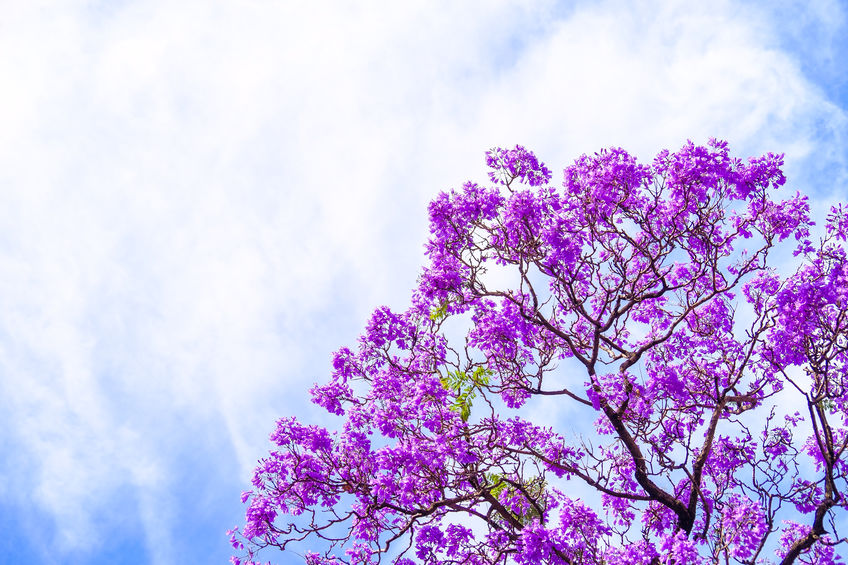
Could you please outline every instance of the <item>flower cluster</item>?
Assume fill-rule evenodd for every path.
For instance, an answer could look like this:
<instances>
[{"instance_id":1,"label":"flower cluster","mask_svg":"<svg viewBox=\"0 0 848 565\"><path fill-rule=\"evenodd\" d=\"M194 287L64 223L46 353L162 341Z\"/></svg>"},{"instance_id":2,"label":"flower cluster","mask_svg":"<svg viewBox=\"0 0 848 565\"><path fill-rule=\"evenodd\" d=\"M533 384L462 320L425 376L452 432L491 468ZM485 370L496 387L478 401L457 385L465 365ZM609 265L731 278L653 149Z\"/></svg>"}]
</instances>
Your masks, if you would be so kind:
<instances>
[{"instance_id":1,"label":"flower cluster","mask_svg":"<svg viewBox=\"0 0 848 565\"><path fill-rule=\"evenodd\" d=\"M329 381L311 389L313 401L340 419L333 430L283 417L272 434L273 450L259 464L243 501L247 506L245 527L230 531L236 564L251 565L264 548L305 553L306 563L317 565L392 563L630 565L741 563L842 563L848 540L837 528L848 505L848 214L842 204L832 208L819 244L812 243L807 197L784 194L783 156L772 154L744 161L732 157L726 142L714 140L701 147L690 142L676 152L663 151L648 165L618 147L583 156L564 170L561 184L553 186L551 171L523 146L486 153L492 187L471 183L437 196L429 206L430 234L421 275L407 311L376 308L356 346L335 353ZM534 398L557 398L570 419L558 430L535 422ZM768 262L785 245L797 258L797 268L785 277ZM595 423L588 438L584 423Z\"/></svg>"},{"instance_id":2,"label":"flower cluster","mask_svg":"<svg viewBox=\"0 0 848 565\"><path fill-rule=\"evenodd\" d=\"M548 182L551 177L551 171L542 163L536 157L532 152L519 145L510 150L495 148L486 153L486 164L493 170L488 174L492 182L508 186L514 181L525 182L531 186L538 186Z\"/></svg>"}]
</instances>

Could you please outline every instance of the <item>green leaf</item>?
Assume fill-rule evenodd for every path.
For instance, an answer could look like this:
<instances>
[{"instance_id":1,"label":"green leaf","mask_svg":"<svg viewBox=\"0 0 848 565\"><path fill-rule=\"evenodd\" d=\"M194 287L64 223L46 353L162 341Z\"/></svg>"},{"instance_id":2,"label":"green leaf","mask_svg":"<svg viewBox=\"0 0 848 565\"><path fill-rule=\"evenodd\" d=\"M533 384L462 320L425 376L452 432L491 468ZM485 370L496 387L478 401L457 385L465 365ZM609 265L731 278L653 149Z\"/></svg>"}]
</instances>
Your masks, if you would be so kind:
<instances>
[{"instance_id":1,"label":"green leaf","mask_svg":"<svg viewBox=\"0 0 848 565\"><path fill-rule=\"evenodd\" d=\"M444 302L439 306L432 311L429 316L432 321L437 323L447 317L447 309L448 303Z\"/></svg>"},{"instance_id":2,"label":"green leaf","mask_svg":"<svg viewBox=\"0 0 848 565\"><path fill-rule=\"evenodd\" d=\"M501 479L503 478L498 474L494 473L486 474L487 481L495 485L490 489L490 493L496 498L507 488L507 483Z\"/></svg>"},{"instance_id":3,"label":"green leaf","mask_svg":"<svg viewBox=\"0 0 848 565\"><path fill-rule=\"evenodd\" d=\"M458 412L463 421L467 421L470 416L472 405L472 401L476 396L478 388L488 385L491 371L482 367L477 367L470 376L464 371L448 371L446 377L441 377L440 381L445 390L451 391L456 394L456 398L449 408L451 411Z\"/></svg>"},{"instance_id":4,"label":"green leaf","mask_svg":"<svg viewBox=\"0 0 848 565\"><path fill-rule=\"evenodd\" d=\"M823 409L828 411L832 414L837 411L837 407L835 402L830 398L824 398L819 401L819 406Z\"/></svg>"},{"instance_id":5,"label":"green leaf","mask_svg":"<svg viewBox=\"0 0 848 565\"><path fill-rule=\"evenodd\" d=\"M481 366L476 368L471 378L475 385L480 386L487 386L489 383L489 377L492 373L491 371Z\"/></svg>"}]
</instances>

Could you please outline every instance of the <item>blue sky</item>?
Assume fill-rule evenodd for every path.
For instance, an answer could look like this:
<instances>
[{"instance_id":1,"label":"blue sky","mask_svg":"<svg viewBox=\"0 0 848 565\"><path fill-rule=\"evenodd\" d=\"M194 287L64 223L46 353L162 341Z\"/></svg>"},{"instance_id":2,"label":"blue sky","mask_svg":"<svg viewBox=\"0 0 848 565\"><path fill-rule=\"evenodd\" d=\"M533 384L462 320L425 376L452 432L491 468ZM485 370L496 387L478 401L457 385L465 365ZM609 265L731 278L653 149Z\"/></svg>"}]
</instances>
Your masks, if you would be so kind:
<instances>
[{"instance_id":1,"label":"blue sky","mask_svg":"<svg viewBox=\"0 0 848 565\"><path fill-rule=\"evenodd\" d=\"M343 2L71 0L13 3L0 20L0 396L0 561L8 563L224 563L230 557L225 531L243 521L239 492L246 489L254 462L265 453L275 418L291 414L318 423L324 416L307 402L307 389L328 374L330 352L354 341L370 311L381 303L403 309L417 275L426 234L426 203L439 191L471 179L484 180L483 152L495 145L525 144L557 172L580 154L615 144L649 160L658 149L719 136L740 156L785 151L790 185L815 197L816 209L848 194L848 5L842 2L716 2L702 9L683 2Z\"/></svg>"}]
</instances>

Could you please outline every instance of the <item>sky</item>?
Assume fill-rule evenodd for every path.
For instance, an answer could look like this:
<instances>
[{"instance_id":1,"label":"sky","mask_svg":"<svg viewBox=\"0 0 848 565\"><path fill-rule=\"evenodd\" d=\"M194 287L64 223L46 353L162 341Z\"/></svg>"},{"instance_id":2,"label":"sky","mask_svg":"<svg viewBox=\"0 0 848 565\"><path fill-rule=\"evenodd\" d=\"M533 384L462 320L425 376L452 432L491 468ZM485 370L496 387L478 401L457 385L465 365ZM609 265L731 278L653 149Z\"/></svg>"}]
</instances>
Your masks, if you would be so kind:
<instances>
[{"instance_id":1,"label":"sky","mask_svg":"<svg viewBox=\"0 0 848 565\"><path fill-rule=\"evenodd\" d=\"M658 150L721 137L738 157L784 151L789 188L810 194L816 215L848 192L848 4L831 0L762 2L590 1L371 2L266 0L36 0L6 3L0 23L0 505L0 561L12 564L119 564L226 563L231 553L225 531L244 522L240 497L279 417L292 415L319 424L325 416L307 400L309 387L328 378L332 351L354 343L374 307L405 308L422 262L427 231L426 204L440 191L485 178L483 152L495 146L525 145L558 174L580 154L620 145L648 162Z\"/></svg>"}]
</instances>

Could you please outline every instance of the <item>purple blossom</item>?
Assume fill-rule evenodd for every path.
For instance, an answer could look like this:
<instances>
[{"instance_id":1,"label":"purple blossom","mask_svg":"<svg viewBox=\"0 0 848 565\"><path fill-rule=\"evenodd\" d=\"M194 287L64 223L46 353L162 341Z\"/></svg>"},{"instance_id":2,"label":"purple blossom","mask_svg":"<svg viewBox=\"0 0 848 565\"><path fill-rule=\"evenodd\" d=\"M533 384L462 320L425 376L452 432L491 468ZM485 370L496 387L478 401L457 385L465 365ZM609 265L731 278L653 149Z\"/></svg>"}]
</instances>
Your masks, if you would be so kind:
<instances>
[{"instance_id":1,"label":"purple blossom","mask_svg":"<svg viewBox=\"0 0 848 565\"><path fill-rule=\"evenodd\" d=\"M525 182L531 186L538 186L549 181L551 177L551 172L544 164L540 162L532 152L517 144L514 149L510 150L495 148L486 153L486 164L493 170L489 173L490 181L507 186L517 179L521 182Z\"/></svg>"},{"instance_id":2,"label":"purple blossom","mask_svg":"<svg viewBox=\"0 0 848 565\"><path fill-rule=\"evenodd\" d=\"M766 563L775 554L781 563L842 563L848 542L839 527L848 506L848 223L843 205L832 207L819 242L811 241L808 196L784 194L783 155L769 154L743 161L732 156L726 142L711 140L705 147L690 142L643 165L620 147L582 156L564 170L562 187L550 186L551 171L526 148L494 149L485 155L494 187L471 183L437 196L429 205L430 233L421 274L408 309L376 308L357 343L334 354L329 381L312 387L312 401L340 419L335 429L282 417L270 437L273 448L259 463L242 501L247 506L245 525L227 532L239 565L255 564L259 552L275 548L304 554L306 563L328 565L414 562L483 565L558 563L594 565L674 565L710 563ZM554 398L568 418L560 429L538 423L534 398ZM768 263L781 249L795 252L795 270L785 274ZM576 436L573 424L595 423L591 437ZM784 406L798 407L798 413L782 415ZM579 486L582 499L562 486Z\"/></svg>"}]
</instances>

